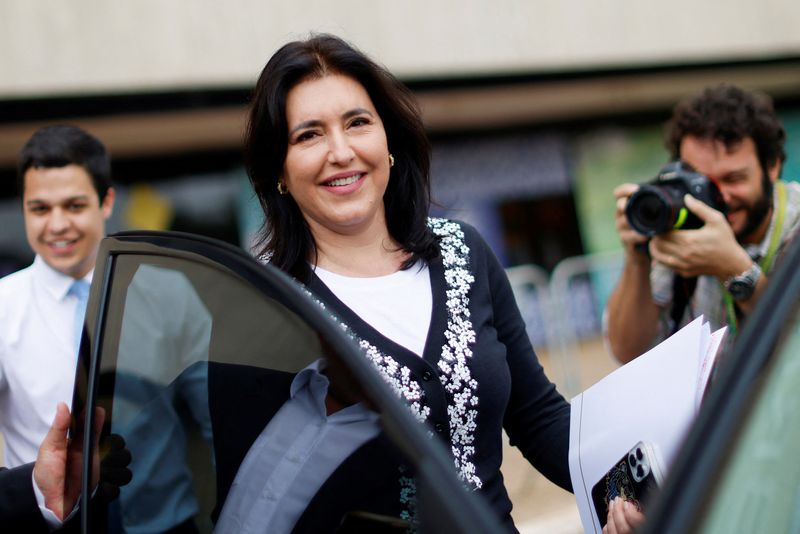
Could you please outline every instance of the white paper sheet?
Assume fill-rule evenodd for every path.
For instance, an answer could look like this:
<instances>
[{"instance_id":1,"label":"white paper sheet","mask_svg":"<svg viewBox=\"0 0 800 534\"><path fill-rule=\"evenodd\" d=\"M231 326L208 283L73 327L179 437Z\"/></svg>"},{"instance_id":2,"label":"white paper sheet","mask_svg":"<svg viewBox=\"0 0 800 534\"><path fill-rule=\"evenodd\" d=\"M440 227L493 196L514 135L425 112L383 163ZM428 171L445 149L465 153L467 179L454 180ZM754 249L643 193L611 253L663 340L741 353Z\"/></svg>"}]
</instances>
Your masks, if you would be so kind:
<instances>
[{"instance_id":1,"label":"white paper sheet","mask_svg":"<svg viewBox=\"0 0 800 534\"><path fill-rule=\"evenodd\" d=\"M647 441L654 445L664 471L668 471L689 426L696 414L705 384L714 358L724 335L724 330L711 334L709 326L700 317L646 353L608 375L572 400L569 459L572 483L585 532L602 532L591 499L591 488L617 460L639 441Z\"/></svg>"},{"instance_id":2,"label":"white paper sheet","mask_svg":"<svg viewBox=\"0 0 800 534\"><path fill-rule=\"evenodd\" d=\"M723 327L713 333L709 342L707 351L702 356L699 366L697 387L696 396L696 407L698 411L706 390L706 388L709 380L726 332L728 327Z\"/></svg>"}]
</instances>

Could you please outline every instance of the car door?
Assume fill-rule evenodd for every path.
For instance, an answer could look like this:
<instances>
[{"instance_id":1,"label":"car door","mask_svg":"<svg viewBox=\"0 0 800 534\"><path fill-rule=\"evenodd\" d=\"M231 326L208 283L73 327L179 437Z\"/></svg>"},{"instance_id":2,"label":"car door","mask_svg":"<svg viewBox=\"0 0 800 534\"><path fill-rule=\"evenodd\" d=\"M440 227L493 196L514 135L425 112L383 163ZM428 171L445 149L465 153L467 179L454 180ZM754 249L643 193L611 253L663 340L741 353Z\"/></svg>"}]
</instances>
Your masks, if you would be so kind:
<instances>
[{"instance_id":1,"label":"car door","mask_svg":"<svg viewBox=\"0 0 800 534\"><path fill-rule=\"evenodd\" d=\"M125 232L106 238L101 245L93 281L75 385L67 493L79 491L82 532L233 532L242 530L249 520L270 525L270 531L398 532L413 529L430 532L499 532L499 528L487 506L456 479L451 456L430 430L416 421L342 328L302 287L269 265L263 265L232 246L199 236L160 232ZM131 482L117 487L129 453ZM93 428L99 431L99 447L94 446Z\"/></svg>"},{"instance_id":2,"label":"car door","mask_svg":"<svg viewBox=\"0 0 800 534\"><path fill-rule=\"evenodd\" d=\"M800 532L800 464L797 460L797 448L800 443L800 411L797 404L800 384L800 240L794 239L770 276L769 284L746 323L729 359L722 362L694 425L643 530L648 533L677 532L730 533L769 532Z\"/></svg>"}]
</instances>

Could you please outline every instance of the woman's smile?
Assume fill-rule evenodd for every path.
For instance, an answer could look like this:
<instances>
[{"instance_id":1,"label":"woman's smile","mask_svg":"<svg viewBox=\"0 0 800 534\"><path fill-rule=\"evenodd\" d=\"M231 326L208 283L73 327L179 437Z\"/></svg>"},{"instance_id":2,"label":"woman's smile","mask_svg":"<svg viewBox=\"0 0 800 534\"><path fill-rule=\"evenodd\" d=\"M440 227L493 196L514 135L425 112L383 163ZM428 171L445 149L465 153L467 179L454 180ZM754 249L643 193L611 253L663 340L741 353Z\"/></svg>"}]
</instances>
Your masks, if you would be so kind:
<instances>
[{"instance_id":1,"label":"woman's smile","mask_svg":"<svg viewBox=\"0 0 800 534\"><path fill-rule=\"evenodd\" d=\"M346 194L358 190L366 174L361 172L356 172L352 173L341 173L326 180L322 185L324 187L329 188L331 192L338 194Z\"/></svg>"}]
</instances>

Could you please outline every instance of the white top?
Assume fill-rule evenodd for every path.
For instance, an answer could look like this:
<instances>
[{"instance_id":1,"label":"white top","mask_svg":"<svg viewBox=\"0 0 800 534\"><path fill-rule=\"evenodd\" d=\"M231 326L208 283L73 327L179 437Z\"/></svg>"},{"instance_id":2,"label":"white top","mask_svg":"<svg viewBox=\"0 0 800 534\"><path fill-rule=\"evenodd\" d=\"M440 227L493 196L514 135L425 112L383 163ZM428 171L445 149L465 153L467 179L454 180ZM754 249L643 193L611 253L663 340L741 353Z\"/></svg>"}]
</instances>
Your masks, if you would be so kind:
<instances>
[{"instance_id":1,"label":"white top","mask_svg":"<svg viewBox=\"0 0 800 534\"><path fill-rule=\"evenodd\" d=\"M418 355L422 356L430 324L432 312L432 293L428 265L424 265L421 269L419 263L406 270L402 270L389 275L369 278L360 278L344 276L316 267L315 272L319 277L337 297L367 323L381 334Z\"/></svg>"},{"instance_id":2,"label":"white top","mask_svg":"<svg viewBox=\"0 0 800 534\"><path fill-rule=\"evenodd\" d=\"M31 266L0 279L0 429L5 439L5 466L15 467L35 460L39 447L55 416L57 404L60 400L71 406L77 360L73 326L77 297L67 293L74 279L53 269L37 256ZM84 278L91 282L92 272Z\"/></svg>"}]
</instances>

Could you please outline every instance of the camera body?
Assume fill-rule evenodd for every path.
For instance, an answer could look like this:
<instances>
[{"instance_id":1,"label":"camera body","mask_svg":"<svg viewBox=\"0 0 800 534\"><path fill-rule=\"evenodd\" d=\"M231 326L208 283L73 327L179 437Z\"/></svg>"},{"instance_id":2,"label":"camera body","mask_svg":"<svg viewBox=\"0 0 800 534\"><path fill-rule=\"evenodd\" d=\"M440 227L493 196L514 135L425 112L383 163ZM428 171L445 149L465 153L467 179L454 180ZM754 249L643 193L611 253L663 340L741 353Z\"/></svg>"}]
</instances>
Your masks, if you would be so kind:
<instances>
[{"instance_id":1,"label":"camera body","mask_svg":"<svg viewBox=\"0 0 800 534\"><path fill-rule=\"evenodd\" d=\"M662 168L654 180L641 185L628 201L625 209L626 217L630 226L643 235L650 237L675 229L695 229L703 226L703 221L686 208L682 199L686 194L690 194L716 210L726 213L727 207L717 184L704 175L697 172L687 163L678 160L669 163Z\"/></svg>"}]
</instances>

